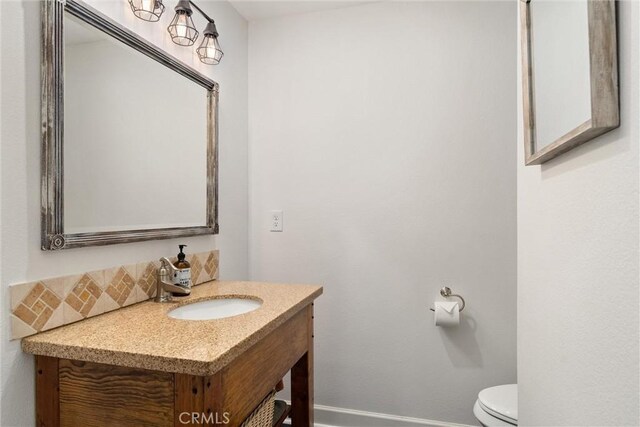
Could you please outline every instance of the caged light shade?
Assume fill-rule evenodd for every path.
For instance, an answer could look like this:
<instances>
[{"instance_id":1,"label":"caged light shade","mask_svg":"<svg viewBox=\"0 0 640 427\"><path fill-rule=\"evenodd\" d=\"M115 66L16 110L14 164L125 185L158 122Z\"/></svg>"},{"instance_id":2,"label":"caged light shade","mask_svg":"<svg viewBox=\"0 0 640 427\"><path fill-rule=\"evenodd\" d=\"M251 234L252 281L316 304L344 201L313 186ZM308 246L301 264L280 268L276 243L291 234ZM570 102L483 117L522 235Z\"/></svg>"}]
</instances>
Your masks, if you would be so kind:
<instances>
[{"instance_id":1,"label":"caged light shade","mask_svg":"<svg viewBox=\"0 0 640 427\"><path fill-rule=\"evenodd\" d=\"M193 13L188 0L179 0L175 8L176 13L167 29L174 43L183 46L190 46L194 44L199 34L191 17L192 13Z\"/></svg>"},{"instance_id":2,"label":"caged light shade","mask_svg":"<svg viewBox=\"0 0 640 427\"><path fill-rule=\"evenodd\" d=\"M204 38L200 45L196 50L201 62L210 65L218 65L224 54L218 42L218 33L216 28L214 22L209 22L203 32Z\"/></svg>"},{"instance_id":3,"label":"caged light shade","mask_svg":"<svg viewBox=\"0 0 640 427\"><path fill-rule=\"evenodd\" d=\"M159 20L165 9L165 7L162 2L162 0L128 0L132 11L137 18L150 22L156 22Z\"/></svg>"}]
</instances>

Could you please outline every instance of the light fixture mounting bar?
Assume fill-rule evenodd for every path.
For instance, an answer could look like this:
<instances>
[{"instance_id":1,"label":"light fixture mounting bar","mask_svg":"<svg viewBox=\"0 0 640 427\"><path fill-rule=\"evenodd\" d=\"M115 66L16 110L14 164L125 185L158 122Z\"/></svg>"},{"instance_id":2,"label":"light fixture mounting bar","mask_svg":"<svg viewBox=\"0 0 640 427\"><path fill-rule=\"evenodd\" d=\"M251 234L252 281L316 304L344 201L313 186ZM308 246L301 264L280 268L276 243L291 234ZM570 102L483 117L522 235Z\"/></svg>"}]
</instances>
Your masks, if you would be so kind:
<instances>
[{"instance_id":1,"label":"light fixture mounting bar","mask_svg":"<svg viewBox=\"0 0 640 427\"><path fill-rule=\"evenodd\" d=\"M189 3L209 22L213 23L215 21L207 15L203 10L196 5L193 1L189 0Z\"/></svg>"}]
</instances>

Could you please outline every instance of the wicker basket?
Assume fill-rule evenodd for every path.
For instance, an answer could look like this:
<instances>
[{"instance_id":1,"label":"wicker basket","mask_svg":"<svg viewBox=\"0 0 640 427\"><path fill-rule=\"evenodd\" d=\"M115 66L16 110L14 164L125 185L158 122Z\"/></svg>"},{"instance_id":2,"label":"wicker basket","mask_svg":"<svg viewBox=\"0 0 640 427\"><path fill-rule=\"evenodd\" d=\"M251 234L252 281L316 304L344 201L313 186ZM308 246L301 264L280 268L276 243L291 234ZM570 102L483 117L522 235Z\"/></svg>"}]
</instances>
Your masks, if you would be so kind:
<instances>
[{"instance_id":1,"label":"wicker basket","mask_svg":"<svg viewBox=\"0 0 640 427\"><path fill-rule=\"evenodd\" d=\"M272 427L273 423L275 396L275 391L272 391L242 424L241 427Z\"/></svg>"}]
</instances>

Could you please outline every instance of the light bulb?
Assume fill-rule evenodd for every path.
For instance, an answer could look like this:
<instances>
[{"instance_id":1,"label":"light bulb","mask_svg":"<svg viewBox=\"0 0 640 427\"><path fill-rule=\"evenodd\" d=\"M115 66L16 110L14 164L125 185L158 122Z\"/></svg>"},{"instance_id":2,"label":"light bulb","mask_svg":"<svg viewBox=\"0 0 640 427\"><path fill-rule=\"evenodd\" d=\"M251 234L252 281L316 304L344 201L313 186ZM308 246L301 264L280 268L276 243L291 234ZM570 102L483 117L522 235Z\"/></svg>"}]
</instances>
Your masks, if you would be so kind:
<instances>
[{"instance_id":1,"label":"light bulb","mask_svg":"<svg viewBox=\"0 0 640 427\"><path fill-rule=\"evenodd\" d=\"M129 0L129 4L134 15L140 19L151 22L157 22L160 18L163 13L165 8L161 0Z\"/></svg>"},{"instance_id":2,"label":"light bulb","mask_svg":"<svg viewBox=\"0 0 640 427\"><path fill-rule=\"evenodd\" d=\"M203 31L204 37L202 43L196 50L201 62L211 65L217 65L220 61L223 55L221 48L218 41L218 33L216 28L214 22L209 22Z\"/></svg>"},{"instance_id":3,"label":"light bulb","mask_svg":"<svg viewBox=\"0 0 640 427\"><path fill-rule=\"evenodd\" d=\"M199 34L191 17L192 11L188 1L186 0L180 0L175 8L176 13L167 29L171 36L173 42L182 46L190 46L194 44Z\"/></svg>"}]
</instances>

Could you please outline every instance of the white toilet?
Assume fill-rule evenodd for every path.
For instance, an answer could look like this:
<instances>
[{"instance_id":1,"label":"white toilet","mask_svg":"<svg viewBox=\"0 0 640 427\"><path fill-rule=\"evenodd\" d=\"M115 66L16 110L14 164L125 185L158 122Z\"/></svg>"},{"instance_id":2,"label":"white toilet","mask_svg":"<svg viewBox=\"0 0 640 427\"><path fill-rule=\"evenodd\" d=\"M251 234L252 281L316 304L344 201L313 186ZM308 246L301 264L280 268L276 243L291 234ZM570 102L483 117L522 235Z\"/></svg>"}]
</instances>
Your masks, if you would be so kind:
<instances>
[{"instance_id":1,"label":"white toilet","mask_svg":"<svg viewBox=\"0 0 640 427\"><path fill-rule=\"evenodd\" d=\"M518 405L517 384L507 384L488 388L483 390L479 393L473 409L475 416L482 425L486 427L511 426L517 426L517 409Z\"/></svg>"}]
</instances>

